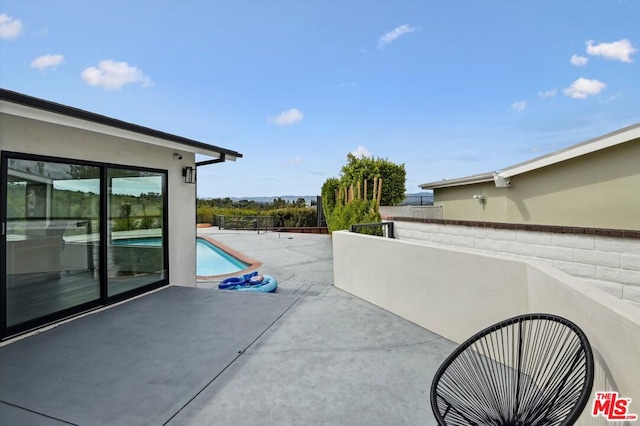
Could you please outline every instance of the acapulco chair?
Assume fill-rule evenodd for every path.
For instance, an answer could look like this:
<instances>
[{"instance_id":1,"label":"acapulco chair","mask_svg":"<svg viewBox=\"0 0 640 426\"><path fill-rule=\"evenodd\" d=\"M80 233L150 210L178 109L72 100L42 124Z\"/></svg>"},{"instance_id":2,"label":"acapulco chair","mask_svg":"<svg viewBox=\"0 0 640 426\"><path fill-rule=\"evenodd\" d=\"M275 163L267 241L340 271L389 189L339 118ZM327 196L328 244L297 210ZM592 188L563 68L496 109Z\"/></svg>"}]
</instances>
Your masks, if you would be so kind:
<instances>
[{"instance_id":1,"label":"acapulco chair","mask_svg":"<svg viewBox=\"0 0 640 426\"><path fill-rule=\"evenodd\" d=\"M550 314L526 314L502 321L479 332L460 345L444 362L437 371L432 383L430 398L432 409L439 425L545 426L550 425L572 425L581 414L589 398L593 384L594 364L591 346L584 332L569 320Z\"/></svg>"}]
</instances>

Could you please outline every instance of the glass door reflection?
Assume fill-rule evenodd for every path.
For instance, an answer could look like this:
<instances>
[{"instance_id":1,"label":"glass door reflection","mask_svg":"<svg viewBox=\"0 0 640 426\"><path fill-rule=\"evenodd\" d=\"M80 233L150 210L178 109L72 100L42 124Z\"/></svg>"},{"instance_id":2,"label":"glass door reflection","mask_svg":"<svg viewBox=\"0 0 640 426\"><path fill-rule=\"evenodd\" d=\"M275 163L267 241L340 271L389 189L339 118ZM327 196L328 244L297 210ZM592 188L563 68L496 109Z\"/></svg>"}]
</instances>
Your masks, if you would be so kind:
<instances>
[{"instance_id":1,"label":"glass door reflection","mask_svg":"<svg viewBox=\"0 0 640 426\"><path fill-rule=\"evenodd\" d=\"M38 320L59 312L100 300L99 257L100 168L67 163L8 158L7 176L6 269L6 313L7 327L12 327Z\"/></svg>"},{"instance_id":2,"label":"glass door reflection","mask_svg":"<svg viewBox=\"0 0 640 426\"><path fill-rule=\"evenodd\" d=\"M167 279L167 270L165 258L166 244L164 237L164 225L166 182L166 173L115 168L109 168L107 172L108 186L108 239L109 243L107 252L108 270L107 296L111 297L150 285Z\"/></svg>"}]
</instances>

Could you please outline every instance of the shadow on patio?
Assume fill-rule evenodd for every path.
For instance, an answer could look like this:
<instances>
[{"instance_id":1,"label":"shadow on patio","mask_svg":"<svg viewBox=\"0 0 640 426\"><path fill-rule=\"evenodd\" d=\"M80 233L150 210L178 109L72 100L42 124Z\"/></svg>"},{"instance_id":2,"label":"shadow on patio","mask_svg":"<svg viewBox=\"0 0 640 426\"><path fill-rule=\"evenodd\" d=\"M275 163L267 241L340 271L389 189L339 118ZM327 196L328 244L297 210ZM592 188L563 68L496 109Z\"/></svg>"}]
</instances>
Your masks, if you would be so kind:
<instances>
[{"instance_id":1,"label":"shadow on patio","mask_svg":"<svg viewBox=\"0 0 640 426\"><path fill-rule=\"evenodd\" d=\"M379 424L435 424L429 404L429 389L435 370L456 345L439 336L333 287L331 241L327 236L262 234L235 232L214 235L220 241L265 263L262 270L280 280L279 294L240 294L212 289L216 283L198 283L198 288L172 286L0 347L0 424L58 425L63 424L92 425L150 425Z\"/></svg>"}]
</instances>

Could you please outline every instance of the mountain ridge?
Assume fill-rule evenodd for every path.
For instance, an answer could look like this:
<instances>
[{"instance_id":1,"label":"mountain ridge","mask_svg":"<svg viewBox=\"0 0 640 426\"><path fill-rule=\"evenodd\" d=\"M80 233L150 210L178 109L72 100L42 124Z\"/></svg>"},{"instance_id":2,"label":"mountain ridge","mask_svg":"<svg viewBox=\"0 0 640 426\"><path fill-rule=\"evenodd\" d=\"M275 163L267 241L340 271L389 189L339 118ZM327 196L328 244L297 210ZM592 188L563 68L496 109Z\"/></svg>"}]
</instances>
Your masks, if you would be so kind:
<instances>
[{"instance_id":1,"label":"mountain ridge","mask_svg":"<svg viewBox=\"0 0 640 426\"><path fill-rule=\"evenodd\" d=\"M260 203L270 203L279 198L288 202L294 202L303 197L307 203L314 202L316 201L317 197L316 195L279 195L277 196L264 196L242 197L205 197L199 198L205 200L228 198L235 202L244 200L248 201L252 201ZM412 193L406 193L404 204L410 199L423 197L426 202L433 201L433 194L429 191L422 191L424 192Z\"/></svg>"}]
</instances>

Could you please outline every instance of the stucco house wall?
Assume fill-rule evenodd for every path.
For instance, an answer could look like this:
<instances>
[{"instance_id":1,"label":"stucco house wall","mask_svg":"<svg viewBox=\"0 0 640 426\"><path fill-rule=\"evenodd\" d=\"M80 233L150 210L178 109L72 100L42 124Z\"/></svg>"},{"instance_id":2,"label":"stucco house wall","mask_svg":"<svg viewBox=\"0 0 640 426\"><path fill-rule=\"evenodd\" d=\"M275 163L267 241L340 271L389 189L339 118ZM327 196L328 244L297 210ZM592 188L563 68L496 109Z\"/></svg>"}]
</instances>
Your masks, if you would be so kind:
<instances>
[{"instance_id":1,"label":"stucco house wall","mask_svg":"<svg viewBox=\"0 0 640 426\"><path fill-rule=\"evenodd\" d=\"M511 188L498 188L490 182L434 189L434 204L443 206L444 219L570 226L640 230L640 138L625 143L511 177ZM481 194L487 198L484 205L472 196Z\"/></svg>"},{"instance_id":2,"label":"stucco house wall","mask_svg":"<svg viewBox=\"0 0 640 426\"><path fill-rule=\"evenodd\" d=\"M167 182L169 230L169 258L170 284L195 285L196 278L195 259L195 231L194 221L195 215L196 193L194 186L185 183L182 174L182 168L186 166L195 167L195 154L188 152L140 142L135 140L107 135L7 114L0 114L0 150L64 158L76 159L123 165L140 166L168 170ZM177 161L172 158L174 153L182 154L182 160Z\"/></svg>"},{"instance_id":3,"label":"stucco house wall","mask_svg":"<svg viewBox=\"0 0 640 426\"><path fill-rule=\"evenodd\" d=\"M478 221L506 222L507 202L508 204L507 191L512 188L496 188L493 181L469 185L434 189L434 206L442 206L443 219L448 219ZM484 195L487 201L483 204L478 200L473 198L474 195Z\"/></svg>"}]
</instances>

